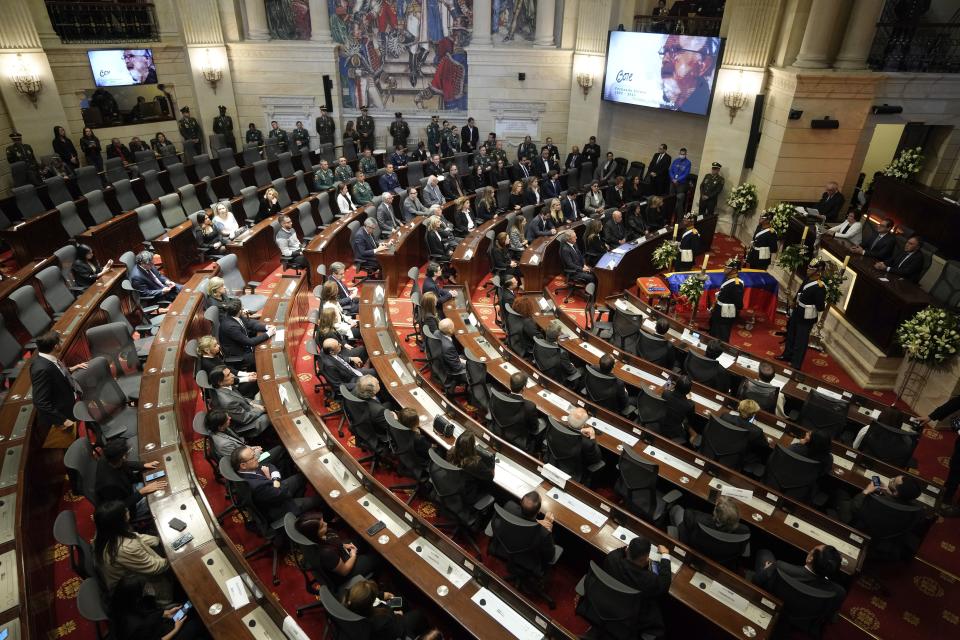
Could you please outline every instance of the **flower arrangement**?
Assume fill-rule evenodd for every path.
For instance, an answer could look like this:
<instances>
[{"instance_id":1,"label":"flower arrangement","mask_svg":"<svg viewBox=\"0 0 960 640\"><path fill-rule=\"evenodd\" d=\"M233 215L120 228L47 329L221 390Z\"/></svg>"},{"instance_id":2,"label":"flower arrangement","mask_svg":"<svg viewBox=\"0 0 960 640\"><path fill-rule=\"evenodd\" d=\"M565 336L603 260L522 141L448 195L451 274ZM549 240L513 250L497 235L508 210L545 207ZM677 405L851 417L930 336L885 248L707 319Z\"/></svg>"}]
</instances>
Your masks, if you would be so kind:
<instances>
[{"instance_id":1,"label":"flower arrangement","mask_svg":"<svg viewBox=\"0 0 960 640\"><path fill-rule=\"evenodd\" d=\"M808 248L802 244L793 244L785 247L782 251L777 254L777 265L786 270L790 275L807 265L809 261Z\"/></svg>"},{"instance_id":2,"label":"flower arrangement","mask_svg":"<svg viewBox=\"0 0 960 640\"><path fill-rule=\"evenodd\" d=\"M747 213L756 207L758 203L758 198L757 189L755 185L748 183L744 183L735 187L730 193L726 201L727 205L731 207L736 215L742 215Z\"/></svg>"},{"instance_id":3,"label":"flower arrangement","mask_svg":"<svg viewBox=\"0 0 960 640\"><path fill-rule=\"evenodd\" d=\"M778 237L782 238L789 228L789 220L795 213L795 206L784 202L781 203L770 209L764 211L772 217L770 223L771 227Z\"/></svg>"},{"instance_id":4,"label":"flower arrangement","mask_svg":"<svg viewBox=\"0 0 960 640\"><path fill-rule=\"evenodd\" d=\"M911 359L932 367L941 367L948 363L957 353L960 347L960 318L948 310L932 307L923 310L901 324L897 330L897 340Z\"/></svg>"},{"instance_id":5,"label":"flower arrangement","mask_svg":"<svg viewBox=\"0 0 960 640\"><path fill-rule=\"evenodd\" d=\"M828 267L824 272L821 279L825 289L825 301L827 305L836 305L840 300L842 293L841 289L842 283L847 279L843 269L839 269L832 267Z\"/></svg>"},{"instance_id":6,"label":"flower arrangement","mask_svg":"<svg viewBox=\"0 0 960 640\"><path fill-rule=\"evenodd\" d=\"M675 241L667 240L654 250L651 260L656 269L661 270L669 268L680 255L679 243Z\"/></svg>"},{"instance_id":7,"label":"flower arrangement","mask_svg":"<svg viewBox=\"0 0 960 640\"><path fill-rule=\"evenodd\" d=\"M705 278L699 274L695 274L685 279L679 287L678 294L687 301L694 310L697 308L700 299L704 293Z\"/></svg>"},{"instance_id":8,"label":"flower arrangement","mask_svg":"<svg viewBox=\"0 0 960 640\"><path fill-rule=\"evenodd\" d=\"M917 147L912 149L905 149L888 165L882 171L884 175L895 178L900 180L904 180L919 172L923 165L925 159L921 152L922 147Z\"/></svg>"}]
</instances>

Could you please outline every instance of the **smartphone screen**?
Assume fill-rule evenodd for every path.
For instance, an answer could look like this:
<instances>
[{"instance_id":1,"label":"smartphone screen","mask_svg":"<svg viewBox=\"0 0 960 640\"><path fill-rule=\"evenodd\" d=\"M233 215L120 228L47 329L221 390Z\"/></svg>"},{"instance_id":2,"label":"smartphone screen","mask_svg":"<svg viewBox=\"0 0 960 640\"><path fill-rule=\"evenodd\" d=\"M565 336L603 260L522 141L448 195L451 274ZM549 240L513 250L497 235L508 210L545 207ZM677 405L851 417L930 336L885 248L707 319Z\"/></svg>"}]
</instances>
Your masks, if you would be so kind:
<instances>
[{"instance_id":1,"label":"smartphone screen","mask_svg":"<svg viewBox=\"0 0 960 640\"><path fill-rule=\"evenodd\" d=\"M160 470L150 474L145 475L144 478L145 482L150 482L156 480L165 476L166 474L164 470Z\"/></svg>"},{"instance_id":2,"label":"smartphone screen","mask_svg":"<svg viewBox=\"0 0 960 640\"><path fill-rule=\"evenodd\" d=\"M192 602L188 601L186 601L183 605L181 609L181 610L185 612L189 611L192 607Z\"/></svg>"},{"instance_id":3,"label":"smartphone screen","mask_svg":"<svg viewBox=\"0 0 960 640\"><path fill-rule=\"evenodd\" d=\"M174 622L178 622L184 618L186 614L186 610L184 608L180 608L173 616L172 619Z\"/></svg>"},{"instance_id":4,"label":"smartphone screen","mask_svg":"<svg viewBox=\"0 0 960 640\"><path fill-rule=\"evenodd\" d=\"M871 478L873 483L876 488L880 488L881 486L881 481L879 477L875 475Z\"/></svg>"},{"instance_id":5,"label":"smartphone screen","mask_svg":"<svg viewBox=\"0 0 960 640\"><path fill-rule=\"evenodd\" d=\"M398 609L402 608L402 597L393 597L387 601L387 606L394 609Z\"/></svg>"},{"instance_id":6,"label":"smartphone screen","mask_svg":"<svg viewBox=\"0 0 960 640\"><path fill-rule=\"evenodd\" d=\"M270 457L270 453L267 451L263 451L260 455L258 459L259 462L262 462L266 460Z\"/></svg>"}]
</instances>

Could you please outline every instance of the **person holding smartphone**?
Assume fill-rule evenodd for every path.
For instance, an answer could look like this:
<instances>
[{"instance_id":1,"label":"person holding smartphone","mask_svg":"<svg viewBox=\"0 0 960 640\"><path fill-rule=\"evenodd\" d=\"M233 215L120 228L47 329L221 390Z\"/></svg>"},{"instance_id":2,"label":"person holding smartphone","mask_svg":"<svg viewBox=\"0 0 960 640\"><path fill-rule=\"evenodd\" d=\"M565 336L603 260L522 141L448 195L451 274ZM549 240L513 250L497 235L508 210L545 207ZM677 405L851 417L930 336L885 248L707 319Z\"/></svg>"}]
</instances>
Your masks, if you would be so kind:
<instances>
[{"instance_id":1,"label":"person holding smartphone","mask_svg":"<svg viewBox=\"0 0 960 640\"><path fill-rule=\"evenodd\" d=\"M379 564L379 557L368 553L360 553L356 544L342 542L338 535L329 529L322 513L314 511L301 514L295 523L296 530L315 544L303 548L304 562L310 569L326 575L338 586L343 584L355 576L370 576L375 573Z\"/></svg>"},{"instance_id":2,"label":"person holding smartphone","mask_svg":"<svg viewBox=\"0 0 960 640\"><path fill-rule=\"evenodd\" d=\"M353 612L368 619L371 629L370 640L394 640L401 637L415 637L427 630L426 620L421 610L401 611L402 599L395 597L393 593L380 591L377 583L371 580L361 580L350 587L343 599L343 604Z\"/></svg>"},{"instance_id":3,"label":"person holding smartphone","mask_svg":"<svg viewBox=\"0 0 960 640\"><path fill-rule=\"evenodd\" d=\"M668 547L661 545L656 545L659 557L656 561L650 559L651 541L643 536L636 536L627 546L612 550L604 559L602 567L607 573L624 584L641 592L643 598L636 611L637 638L641 633L661 636L665 631L664 623L658 602L659 598L668 592L672 578L671 564Z\"/></svg>"},{"instance_id":4,"label":"person holding smartphone","mask_svg":"<svg viewBox=\"0 0 960 640\"><path fill-rule=\"evenodd\" d=\"M142 586L134 581L124 581L119 583L114 591L108 607L112 635L118 638L136 638L140 640L206 640L212 638L200 618L194 611L189 601L180 606L176 605L164 608L157 605L154 599L142 596Z\"/></svg>"}]
</instances>

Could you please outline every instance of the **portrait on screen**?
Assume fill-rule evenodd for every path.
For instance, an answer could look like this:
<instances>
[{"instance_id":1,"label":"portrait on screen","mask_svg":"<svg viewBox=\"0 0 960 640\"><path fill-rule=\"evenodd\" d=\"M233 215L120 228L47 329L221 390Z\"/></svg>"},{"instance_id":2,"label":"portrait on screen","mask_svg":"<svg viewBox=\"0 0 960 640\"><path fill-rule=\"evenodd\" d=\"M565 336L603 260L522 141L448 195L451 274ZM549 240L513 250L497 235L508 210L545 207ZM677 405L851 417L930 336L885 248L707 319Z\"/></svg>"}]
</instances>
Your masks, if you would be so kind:
<instances>
[{"instance_id":1,"label":"portrait on screen","mask_svg":"<svg viewBox=\"0 0 960 640\"><path fill-rule=\"evenodd\" d=\"M157 71L151 49L113 49L109 50L88 50L88 57L95 82L97 87L124 86L154 84L158 82Z\"/></svg>"}]
</instances>

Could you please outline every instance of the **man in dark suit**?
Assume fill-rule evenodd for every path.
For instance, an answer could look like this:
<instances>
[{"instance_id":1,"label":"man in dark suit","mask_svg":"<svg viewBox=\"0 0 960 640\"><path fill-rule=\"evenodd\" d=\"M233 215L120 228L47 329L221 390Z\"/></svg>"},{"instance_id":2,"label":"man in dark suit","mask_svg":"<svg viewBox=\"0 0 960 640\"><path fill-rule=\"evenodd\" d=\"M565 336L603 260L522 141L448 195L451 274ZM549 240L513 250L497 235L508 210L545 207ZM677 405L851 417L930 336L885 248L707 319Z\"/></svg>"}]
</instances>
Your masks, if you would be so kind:
<instances>
[{"instance_id":1,"label":"man in dark suit","mask_svg":"<svg viewBox=\"0 0 960 640\"><path fill-rule=\"evenodd\" d=\"M538 215L534 216L526 228L525 235L529 243L537 238L543 236L547 236L556 234L556 230L552 222L549 217L549 212L545 206L540 211Z\"/></svg>"},{"instance_id":2,"label":"man in dark suit","mask_svg":"<svg viewBox=\"0 0 960 640\"><path fill-rule=\"evenodd\" d=\"M457 165L450 163L448 167L448 173L441 185L442 192L448 201L467 196Z\"/></svg>"},{"instance_id":3,"label":"man in dark suit","mask_svg":"<svg viewBox=\"0 0 960 640\"><path fill-rule=\"evenodd\" d=\"M544 148L541 153L534 166L534 172L538 177L542 177L557 169L557 165L551 157L548 149Z\"/></svg>"},{"instance_id":4,"label":"man in dark suit","mask_svg":"<svg viewBox=\"0 0 960 640\"><path fill-rule=\"evenodd\" d=\"M265 409L262 405L251 402L232 386L236 383L236 377L230 368L221 365L214 368L208 375L208 381L214 392L212 403L215 407L224 411L229 415L236 431L250 437L258 436L271 427L270 419L266 414Z\"/></svg>"},{"instance_id":5,"label":"man in dark suit","mask_svg":"<svg viewBox=\"0 0 960 640\"><path fill-rule=\"evenodd\" d=\"M444 368L450 378L466 380L466 374L465 361L460 355L453 340L454 328L453 321L447 317L439 321L441 351Z\"/></svg>"},{"instance_id":6,"label":"man in dark suit","mask_svg":"<svg viewBox=\"0 0 960 640\"><path fill-rule=\"evenodd\" d=\"M624 382L615 376L613 370L615 365L615 361L612 355L605 353L599 360L596 368L598 372L612 378L611 384L615 387L612 397L615 404L612 408L619 412L624 410L627 406L629 402L629 396Z\"/></svg>"},{"instance_id":7,"label":"man in dark suit","mask_svg":"<svg viewBox=\"0 0 960 640\"><path fill-rule=\"evenodd\" d=\"M476 151L479 144L479 131L475 124L475 119L471 117L467 119L467 124L461 128L461 150L464 152L472 153Z\"/></svg>"},{"instance_id":8,"label":"man in dark suit","mask_svg":"<svg viewBox=\"0 0 960 640\"><path fill-rule=\"evenodd\" d=\"M560 251L560 259L563 272L577 282L587 283L596 282L596 277L591 271L590 267L586 266L583 256L576 245L577 236L575 232L571 230L566 232L561 240Z\"/></svg>"},{"instance_id":9,"label":"man in dark suit","mask_svg":"<svg viewBox=\"0 0 960 640\"><path fill-rule=\"evenodd\" d=\"M626 242L626 230L623 223L623 213L619 210L614 210L608 220L604 223L602 231L603 242L605 243L608 249L613 249Z\"/></svg>"},{"instance_id":10,"label":"man in dark suit","mask_svg":"<svg viewBox=\"0 0 960 640\"><path fill-rule=\"evenodd\" d=\"M702 364L696 376L692 376L696 381L726 393L729 388L731 378L727 371L718 361L719 356L723 354L723 347L720 340L713 338L707 344L704 354L704 358L711 362ZM688 374L690 373L689 366L690 359L688 358L684 367Z\"/></svg>"},{"instance_id":11,"label":"man in dark suit","mask_svg":"<svg viewBox=\"0 0 960 640\"><path fill-rule=\"evenodd\" d=\"M220 325L218 338L221 346L221 350L225 358L243 358L242 369L250 371L255 370L254 347L271 339L276 330L274 326L269 326L252 319L242 317L240 299L232 298L223 303L220 318Z\"/></svg>"},{"instance_id":12,"label":"man in dark suit","mask_svg":"<svg viewBox=\"0 0 960 640\"><path fill-rule=\"evenodd\" d=\"M355 315L358 311L359 303L355 288L348 287L343 281L345 270L345 265L341 262L335 262L330 265L328 277L332 281L337 285L338 291L338 301L343 312L351 316Z\"/></svg>"},{"instance_id":13,"label":"man in dark suit","mask_svg":"<svg viewBox=\"0 0 960 640\"><path fill-rule=\"evenodd\" d=\"M378 396L382 390L377 376L370 374L365 374L357 380L353 392L359 399L366 401L370 422L378 434L388 438L389 430L389 424L385 415L388 409Z\"/></svg>"},{"instance_id":14,"label":"man in dark suit","mask_svg":"<svg viewBox=\"0 0 960 640\"><path fill-rule=\"evenodd\" d=\"M542 443L537 441L536 435L545 424L540 418L536 404L524 398L522 394L529 380L525 373L518 371L511 375L509 381L510 391L508 397L522 402L523 423L527 436L526 443L513 443L527 451L540 451Z\"/></svg>"},{"instance_id":15,"label":"man in dark suit","mask_svg":"<svg viewBox=\"0 0 960 640\"><path fill-rule=\"evenodd\" d=\"M515 300L519 286L517 278L513 275L508 273L503 277L499 294L499 300L501 308L501 317L506 317L505 306L508 305L512 306Z\"/></svg>"},{"instance_id":16,"label":"man in dark suit","mask_svg":"<svg viewBox=\"0 0 960 640\"><path fill-rule=\"evenodd\" d=\"M826 189L823 193L819 202L814 208L829 222L839 222L842 217L842 209L844 202L844 197L839 191L839 186L837 182L831 181L826 185Z\"/></svg>"},{"instance_id":17,"label":"man in dark suit","mask_svg":"<svg viewBox=\"0 0 960 640\"><path fill-rule=\"evenodd\" d=\"M808 552L803 566L777 561L772 552L765 549L758 550L756 557L756 566L753 582L770 593L779 579L778 569L786 575L807 586L835 594L829 606L822 611L822 619L829 620L841 605L846 595L845 588L832 581L840 570L842 559L840 553L832 546L820 544ZM788 614L784 613L788 620Z\"/></svg>"},{"instance_id":18,"label":"man in dark suit","mask_svg":"<svg viewBox=\"0 0 960 640\"><path fill-rule=\"evenodd\" d=\"M561 207L564 217L568 222L576 220L580 217L580 212L576 200L577 195L575 190L568 190L564 197L561 200Z\"/></svg>"},{"instance_id":19,"label":"man in dark suit","mask_svg":"<svg viewBox=\"0 0 960 640\"><path fill-rule=\"evenodd\" d=\"M874 264L876 269L905 279L915 283L919 282L923 272L923 256L920 250L921 242L920 236L914 234L906 242L903 250L900 254L885 261L879 261Z\"/></svg>"},{"instance_id":20,"label":"man in dark suit","mask_svg":"<svg viewBox=\"0 0 960 640\"><path fill-rule=\"evenodd\" d=\"M153 303L161 301L173 301L183 287L169 280L158 271L153 263L153 254L147 250L136 255L135 260L136 264L130 276L131 284L144 302Z\"/></svg>"},{"instance_id":21,"label":"man in dark suit","mask_svg":"<svg viewBox=\"0 0 960 640\"><path fill-rule=\"evenodd\" d=\"M453 297L452 293L440 287L436 282L436 278L441 272L441 268L439 264L430 261L427 266L425 272L425 277L421 287L422 294L433 292L437 297L437 307L442 317L442 308L445 302L449 300Z\"/></svg>"},{"instance_id":22,"label":"man in dark suit","mask_svg":"<svg viewBox=\"0 0 960 640\"><path fill-rule=\"evenodd\" d=\"M540 520L541 504L541 499L537 491L530 491L521 498L520 504L510 501L504 504L504 510L518 517L541 525L536 538L528 552L534 554L538 560L541 573L545 571L548 566L553 564L557 558L557 551L552 532L554 521L554 514L548 510ZM507 554L501 545L497 535L498 523L496 517L491 525L493 530L493 537L490 543L490 552L502 558Z\"/></svg>"},{"instance_id":23,"label":"man in dark suit","mask_svg":"<svg viewBox=\"0 0 960 640\"><path fill-rule=\"evenodd\" d=\"M321 362L324 378L337 390L342 384L352 391L355 387L358 379L364 375L371 375L375 372L371 369L361 367L362 361L357 357L344 358L341 354L342 344L335 338L326 338L322 344Z\"/></svg>"},{"instance_id":24,"label":"man in dark suit","mask_svg":"<svg viewBox=\"0 0 960 640\"><path fill-rule=\"evenodd\" d=\"M667 152L667 144L659 145L658 152L653 155L647 169L647 180L653 188L653 194L660 195L667 193L670 184L669 175L669 169L672 162L672 158Z\"/></svg>"},{"instance_id":25,"label":"man in dark suit","mask_svg":"<svg viewBox=\"0 0 960 640\"><path fill-rule=\"evenodd\" d=\"M550 171L546 178L542 181L541 188L543 199L558 198L562 190L562 186L556 170L555 169Z\"/></svg>"},{"instance_id":26,"label":"man in dark suit","mask_svg":"<svg viewBox=\"0 0 960 640\"><path fill-rule=\"evenodd\" d=\"M522 158L512 166L513 174L513 179L523 181L535 174L529 158Z\"/></svg>"},{"instance_id":27,"label":"man in dark suit","mask_svg":"<svg viewBox=\"0 0 960 640\"><path fill-rule=\"evenodd\" d=\"M561 382L573 390L578 390L583 385L579 382L583 374L573 363L568 352L559 346L558 340L563 333L563 324L557 319L552 319L544 331L543 343L557 348L550 355L538 356L537 362L544 374ZM545 355L548 350L544 349Z\"/></svg>"},{"instance_id":28,"label":"man in dark suit","mask_svg":"<svg viewBox=\"0 0 960 640\"><path fill-rule=\"evenodd\" d=\"M441 163L439 154L434 154L429 162L424 165L423 170L425 177L433 175L438 176L442 175L444 172Z\"/></svg>"},{"instance_id":29,"label":"man in dark suit","mask_svg":"<svg viewBox=\"0 0 960 640\"><path fill-rule=\"evenodd\" d=\"M851 252L857 254L873 258L878 261L884 262L893 257L896 245L892 232L894 224L892 220L888 219L883 219L880 223L876 235L869 240L864 240L860 246L851 247Z\"/></svg>"},{"instance_id":30,"label":"man in dark suit","mask_svg":"<svg viewBox=\"0 0 960 640\"><path fill-rule=\"evenodd\" d=\"M559 150L557 146L553 142L552 137L548 136L545 140L544 144L541 148L541 154L543 151L547 151L550 158L554 164L559 164L560 156Z\"/></svg>"},{"instance_id":31,"label":"man in dark suit","mask_svg":"<svg viewBox=\"0 0 960 640\"><path fill-rule=\"evenodd\" d=\"M37 356L30 359L30 375L33 392L33 404L37 411L37 424L42 427L56 427L70 430L75 424L73 408L80 389L78 384L71 375L72 371L87 367L86 362L68 368L63 362L52 354L62 341L58 331L50 331L36 338Z\"/></svg>"},{"instance_id":32,"label":"man in dark suit","mask_svg":"<svg viewBox=\"0 0 960 640\"><path fill-rule=\"evenodd\" d=\"M255 506L271 522L281 519L288 513L297 514L318 510L325 504L319 496L303 497L306 487L306 479L301 473L283 479L279 470L270 462L261 465L254 449L250 447L239 447L230 454L231 467L248 483Z\"/></svg>"},{"instance_id":33,"label":"man in dark suit","mask_svg":"<svg viewBox=\"0 0 960 640\"><path fill-rule=\"evenodd\" d=\"M381 267L376 257L376 251L381 245L375 238L377 225L374 219L367 217L361 228L357 230L352 240L352 246L355 259L366 271L379 271Z\"/></svg>"},{"instance_id":34,"label":"man in dark suit","mask_svg":"<svg viewBox=\"0 0 960 640\"><path fill-rule=\"evenodd\" d=\"M660 636L664 634L664 625L657 599L668 593L672 578L671 564L668 547L658 544L659 560L652 564L649 558L651 543L646 537L639 535L631 540L627 546L615 549L608 553L602 564L602 569L614 578L641 593L642 601L637 608L636 615L637 638L642 632Z\"/></svg>"},{"instance_id":35,"label":"man in dark suit","mask_svg":"<svg viewBox=\"0 0 960 640\"><path fill-rule=\"evenodd\" d=\"M588 143L583 146L584 162L591 162L595 167L599 160L601 151L600 146L597 144L595 136L590 136Z\"/></svg>"},{"instance_id":36,"label":"man in dark suit","mask_svg":"<svg viewBox=\"0 0 960 640\"><path fill-rule=\"evenodd\" d=\"M569 171L575 168L579 168L585 160L585 156L580 152L578 147L574 145L564 161L564 168Z\"/></svg>"}]
</instances>

